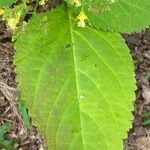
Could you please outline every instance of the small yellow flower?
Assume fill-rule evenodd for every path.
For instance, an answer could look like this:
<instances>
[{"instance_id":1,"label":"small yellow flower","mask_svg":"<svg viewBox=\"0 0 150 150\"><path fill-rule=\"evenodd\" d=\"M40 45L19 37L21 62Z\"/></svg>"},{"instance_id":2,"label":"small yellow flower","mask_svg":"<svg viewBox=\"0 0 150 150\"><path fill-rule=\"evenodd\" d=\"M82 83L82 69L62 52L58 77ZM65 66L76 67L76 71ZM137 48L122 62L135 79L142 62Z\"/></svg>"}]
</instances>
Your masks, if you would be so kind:
<instances>
[{"instance_id":1,"label":"small yellow flower","mask_svg":"<svg viewBox=\"0 0 150 150\"><path fill-rule=\"evenodd\" d=\"M8 25L10 28L10 29L15 30L16 28L17 23L18 25L19 19L20 18L9 18L11 19L7 19Z\"/></svg>"},{"instance_id":2,"label":"small yellow flower","mask_svg":"<svg viewBox=\"0 0 150 150\"><path fill-rule=\"evenodd\" d=\"M0 9L0 15L3 15L4 11L3 9Z\"/></svg>"},{"instance_id":3,"label":"small yellow flower","mask_svg":"<svg viewBox=\"0 0 150 150\"><path fill-rule=\"evenodd\" d=\"M7 19L6 17L8 27L12 30L15 31L15 29L16 29L20 19L21 13L22 12L18 12L13 16L10 15Z\"/></svg>"},{"instance_id":4,"label":"small yellow flower","mask_svg":"<svg viewBox=\"0 0 150 150\"><path fill-rule=\"evenodd\" d=\"M48 0L40 0L39 3L39 5L44 6Z\"/></svg>"},{"instance_id":5,"label":"small yellow flower","mask_svg":"<svg viewBox=\"0 0 150 150\"><path fill-rule=\"evenodd\" d=\"M73 0L73 6L75 3L75 7L80 7L81 5L81 4L80 0Z\"/></svg>"},{"instance_id":6,"label":"small yellow flower","mask_svg":"<svg viewBox=\"0 0 150 150\"><path fill-rule=\"evenodd\" d=\"M79 15L77 17L78 21L79 19L78 26L79 27L80 27L84 28L85 26L85 20L89 19L88 18L84 12L85 11L81 11Z\"/></svg>"}]
</instances>

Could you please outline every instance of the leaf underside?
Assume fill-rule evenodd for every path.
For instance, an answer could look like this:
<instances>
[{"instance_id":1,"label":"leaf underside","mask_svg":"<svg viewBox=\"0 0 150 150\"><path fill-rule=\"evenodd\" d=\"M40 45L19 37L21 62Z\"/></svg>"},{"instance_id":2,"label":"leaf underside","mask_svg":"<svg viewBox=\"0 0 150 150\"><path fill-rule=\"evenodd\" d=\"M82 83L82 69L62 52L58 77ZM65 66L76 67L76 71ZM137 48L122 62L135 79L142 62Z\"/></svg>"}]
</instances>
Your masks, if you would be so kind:
<instances>
[{"instance_id":1,"label":"leaf underside","mask_svg":"<svg viewBox=\"0 0 150 150\"><path fill-rule=\"evenodd\" d=\"M99 0L95 1L96 0L87 1L89 0L80 0L85 11L91 24L96 27L104 30L122 32L130 32L139 31L142 29L148 28L150 24L150 1L148 0L115 0L115 2L114 3L110 3L110 5L103 5L105 6L101 5L106 3L103 2L108 2L108 0L102 0L104 1ZM72 7L74 10L78 8Z\"/></svg>"},{"instance_id":2,"label":"leaf underside","mask_svg":"<svg viewBox=\"0 0 150 150\"><path fill-rule=\"evenodd\" d=\"M123 141L121 140L127 137L127 131L131 126L132 114L133 106L132 101L134 97L135 84L132 60L127 47L124 43L120 35L115 33L106 32L92 28L88 26L85 28L78 28L71 16L68 7L63 5L62 6L50 12L34 15L20 37L18 39L15 45L16 52L15 61L17 75L17 79L22 98L25 102L33 121L45 138L48 146L50 150L106 150L121 150L123 146Z\"/></svg>"}]
</instances>

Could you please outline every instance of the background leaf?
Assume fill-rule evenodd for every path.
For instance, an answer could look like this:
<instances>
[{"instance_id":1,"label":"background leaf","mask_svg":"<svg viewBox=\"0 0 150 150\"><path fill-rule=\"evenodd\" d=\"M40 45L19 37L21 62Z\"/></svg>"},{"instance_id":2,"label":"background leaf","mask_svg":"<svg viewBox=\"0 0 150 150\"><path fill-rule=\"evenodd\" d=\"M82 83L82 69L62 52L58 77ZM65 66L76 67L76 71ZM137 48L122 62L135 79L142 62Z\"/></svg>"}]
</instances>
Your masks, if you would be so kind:
<instances>
[{"instance_id":1,"label":"background leaf","mask_svg":"<svg viewBox=\"0 0 150 150\"><path fill-rule=\"evenodd\" d=\"M0 0L0 7L8 7L17 1L15 0Z\"/></svg>"},{"instance_id":2,"label":"background leaf","mask_svg":"<svg viewBox=\"0 0 150 150\"><path fill-rule=\"evenodd\" d=\"M4 124L0 126L0 138L2 139L5 133L10 131L12 127L12 124L8 122L4 123Z\"/></svg>"},{"instance_id":3,"label":"background leaf","mask_svg":"<svg viewBox=\"0 0 150 150\"><path fill-rule=\"evenodd\" d=\"M30 116L29 118L28 113L23 100L20 99L18 102L18 107L20 114L21 112L22 118L27 128L30 128L31 124L30 126Z\"/></svg>"},{"instance_id":4,"label":"background leaf","mask_svg":"<svg viewBox=\"0 0 150 150\"><path fill-rule=\"evenodd\" d=\"M100 31L87 26L86 28L78 28L67 7L63 5L51 12L35 15L33 16L26 28L19 37L15 45L16 52L15 61L17 75L17 79L21 93L22 99L24 99L34 123L39 129L44 136L50 149L53 150L95 150L99 149L104 150L119 150L123 149L123 139L126 138L127 131L131 126L132 114L133 106L132 101L134 97L135 84L133 63L127 47L119 34L108 32Z\"/></svg>"},{"instance_id":5,"label":"background leaf","mask_svg":"<svg viewBox=\"0 0 150 150\"><path fill-rule=\"evenodd\" d=\"M0 126L0 148L5 148L7 150L13 150L13 142L6 139L5 139L4 135L12 129L12 124L8 122L4 123L4 124Z\"/></svg>"},{"instance_id":6,"label":"background leaf","mask_svg":"<svg viewBox=\"0 0 150 150\"><path fill-rule=\"evenodd\" d=\"M84 9L89 19L91 24L96 27L99 28L106 30L112 31L125 32L129 32L138 31L142 29L148 28L150 24L150 1L148 0L116 0L108 5L104 6L102 5L109 1L104 0L106 1L96 0L98 1L92 0L91 1L85 0L80 0ZM76 7L72 7L72 9L76 10L77 9ZM83 7L80 7L80 11L82 8ZM99 4L97 3L101 3L101 5Z\"/></svg>"}]
</instances>

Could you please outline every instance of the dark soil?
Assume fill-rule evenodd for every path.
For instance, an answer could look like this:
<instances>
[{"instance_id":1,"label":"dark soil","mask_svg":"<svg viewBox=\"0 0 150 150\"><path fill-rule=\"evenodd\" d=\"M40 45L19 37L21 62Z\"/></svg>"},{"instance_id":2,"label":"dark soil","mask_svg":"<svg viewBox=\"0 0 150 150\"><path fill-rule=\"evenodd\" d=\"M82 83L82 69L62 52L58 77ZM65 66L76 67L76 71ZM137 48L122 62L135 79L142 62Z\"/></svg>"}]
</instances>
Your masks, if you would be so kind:
<instances>
[{"instance_id":1,"label":"dark soil","mask_svg":"<svg viewBox=\"0 0 150 150\"><path fill-rule=\"evenodd\" d=\"M11 32L7 29L4 21L0 21L0 125L7 121L12 122L14 127L8 135L8 139L13 140L20 144L14 144L15 147L20 150L38 150L43 147L43 140L39 135L35 127L32 126L30 130L26 128L21 118L21 116L17 109L17 105L18 96L16 88L17 83L15 81L15 74L14 70L15 66L13 64L13 57L14 53L13 44L11 41ZM123 35L128 45L131 50L131 53L135 62L135 67L137 83L138 88L136 92L135 110L133 113L134 117L133 124L133 128L130 130L128 138L125 142L124 147L125 150L150 150L150 126L143 126L143 119L142 114L146 112L150 112L150 79L148 75L150 72L150 30L148 29L142 32L130 35ZM56 5L61 0L56 0L55 3L46 5L44 8L38 8L39 11L44 11ZM34 0L32 2L34 5Z\"/></svg>"},{"instance_id":2,"label":"dark soil","mask_svg":"<svg viewBox=\"0 0 150 150\"><path fill-rule=\"evenodd\" d=\"M128 138L125 142L125 150L150 150L150 125L148 126L143 126L143 119L142 114L146 112L150 112L150 74L149 76L150 70L150 29L148 29L144 31L143 32L130 35L124 35L127 44L131 50L132 55L135 63L135 67L137 84L136 98L135 105L135 110L133 114L134 114L133 127L130 132Z\"/></svg>"},{"instance_id":3,"label":"dark soil","mask_svg":"<svg viewBox=\"0 0 150 150\"><path fill-rule=\"evenodd\" d=\"M15 76L13 61L14 50L13 47L13 43L11 43L11 33L6 27L5 22L1 21L0 22L0 71L0 124L2 124L7 121L12 123L13 127L12 131L8 134L8 139L15 141L19 142L19 144L14 144L15 147L20 150L36 150L40 148L41 145L42 147L42 142L35 128L33 127L29 130L26 129L24 124L18 111L17 108L16 104L18 99L18 96L16 88L17 83L15 81Z\"/></svg>"}]
</instances>

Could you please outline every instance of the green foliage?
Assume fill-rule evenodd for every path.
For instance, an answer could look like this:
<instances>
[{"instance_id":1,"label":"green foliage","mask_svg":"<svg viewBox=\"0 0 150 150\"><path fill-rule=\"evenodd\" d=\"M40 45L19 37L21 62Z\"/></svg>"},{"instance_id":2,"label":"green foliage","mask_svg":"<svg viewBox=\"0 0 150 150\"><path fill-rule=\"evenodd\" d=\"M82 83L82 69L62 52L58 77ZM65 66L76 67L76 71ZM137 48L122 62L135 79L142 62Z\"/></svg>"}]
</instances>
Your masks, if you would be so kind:
<instances>
[{"instance_id":1,"label":"green foliage","mask_svg":"<svg viewBox=\"0 0 150 150\"><path fill-rule=\"evenodd\" d=\"M96 7L97 5L98 9L97 11L103 11L107 9L105 8L109 8L107 7L113 3L111 0L66 0L69 4L73 5L77 8L82 6L83 7L88 6L86 7L90 7L88 8Z\"/></svg>"},{"instance_id":2,"label":"green foliage","mask_svg":"<svg viewBox=\"0 0 150 150\"><path fill-rule=\"evenodd\" d=\"M12 8L8 8L4 10L3 16L3 20L6 20L7 22L8 27L14 31L16 30L17 26L20 22L20 20L22 20L24 18L25 14L27 8L26 5L22 4L18 5L16 7Z\"/></svg>"},{"instance_id":3,"label":"green foliage","mask_svg":"<svg viewBox=\"0 0 150 150\"><path fill-rule=\"evenodd\" d=\"M69 0L72 1L77 1L81 3L81 5L77 7L72 7L73 10L78 12L79 14L79 11L84 10L86 14L91 25L96 26L94 27L100 28L105 30L123 32L129 32L138 31L145 28L148 28L150 24L150 1L148 0L112 0L114 1L108 0L82 0Z\"/></svg>"},{"instance_id":4,"label":"green foliage","mask_svg":"<svg viewBox=\"0 0 150 150\"><path fill-rule=\"evenodd\" d=\"M19 100L18 103L18 107L20 114L21 112L22 118L27 128L30 128L31 124L30 126L30 116L29 118L28 113L23 100Z\"/></svg>"},{"instance_id":5,"label":"green foliage","mask_svg":"<svg viewBox=\"0 0 150 150\"><path fill-rule=\"evenodd\" d=\"M4 123L4 124L0 126L0 148L5 148L7 150L13 150L13 145L11 141L5 139L4 136L5 134L11 130L12 126L12 124L8 122Z\"/></svg>"},{"instance_id":6,"label":"green foliage","mask_svg":"<svg viewBox=\"0 0 150 150\"><path fill-rule=\"evenodd\" d=\"M150 79L150 72L149 70L146 74L146 78L149 79Z\"/></svg>"},{"instance_id":7,"label":"green foliage","mask_svg":"<svg viewBox=\"0 0 150 150\"><path fill-rule=\"evenodd\" d=\"M150 112L147 112L142 115L144 120L143 123L143 125L150 125Z\"/></svg>"},{"instance_id":8,"label":"green foliage","mask_svg":"<svg viewBox=\"0 0 150 150\"><path fill-rule=\"evenodd\" d=\"M53 150L110 150L119 150L123 149L123 143L122 139L126 138L127 134L127 130L131 127L132 113L133 107L132 100L134 100L135 81L133 72L134 68L128 47L124 43L122 37L117 33L107 32L86 26L85 28L81 28L77 27L76 21L71 14L70 9L65 5L62 6L50 12L34 15L25 29L18 38L15 47L16 52L15 57L15 61L17 76L17 80L19 83L19 89L31 116L34 124L38 127L40 131L44 136L50 149Z\"/></svg>"},{"instance_id":9,"label":"green foliage","mask_svg":"<svg viewBox=\"0 0 150 150\"><path fill-rule=\"evenodd\" d=\"M0 0L0 7L8 7L17 1L15 0Z\"/></svg>"}]
</instances>

